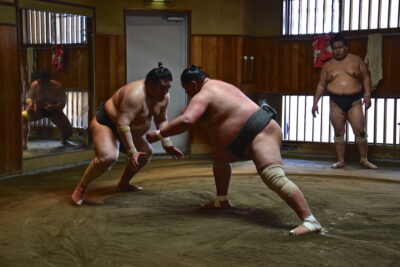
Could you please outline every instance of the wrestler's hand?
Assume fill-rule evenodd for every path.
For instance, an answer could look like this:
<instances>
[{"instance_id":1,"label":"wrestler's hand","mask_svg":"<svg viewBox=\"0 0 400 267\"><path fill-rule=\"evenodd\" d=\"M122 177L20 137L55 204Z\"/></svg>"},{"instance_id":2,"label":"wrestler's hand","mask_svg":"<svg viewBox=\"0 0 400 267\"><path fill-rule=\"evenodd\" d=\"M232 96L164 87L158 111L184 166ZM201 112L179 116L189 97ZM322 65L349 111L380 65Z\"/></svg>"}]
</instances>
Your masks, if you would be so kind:
<instances>
[{"instance_id":1,"label":"wrestler's hand","mask_svg":"<svg viewBox=\"0 0 400 267\"><path fill-rule=\"evenodd\" d=\"M179 149L174 146L168 146L164 147L165 151L174 159L182 159L184 155L184 153L179 150Z\"/></svg>"},{"instance_id":2,"label":"wrestler's hand","mask_svg":"<svg viewBox=\"0 0 400 267\"><path fill-rule=\"evenodd\" d=\"M158 130L154 130L146 134L146 138L149 143L153 143L158 141L160 140L156 133L157 131Z\"/></svg>"},{"instance_id":3,"label":"wrestler's hand","mask_svg":"<svg viewBox=\"0 0 400 267\"><path fill-rule=\"evenodd\" d=\"M29 103L28 105L28 109L36 112L36 105L32 103Z\"/></svg>"},{"instance_id":4,"label":"wrestler's hand","mask_svg":"<svg viewBox=\"0 0 400 267\"><path fill-rule=\"evenodd\" d=\"M145 157L146 155L146 153L144 152L137 152L133 154L130 159L134 167L134 168L138 168L139 166L139 158L141 157Z\"/></svg>"},{"instance_id":5,"label":"wrestler's hand","mask_svg":"<svg viewBox=\"0 0 400 267\"><path fill-rule=\"evenodd\" d=\"M314 118L316 117L316 114L319 114L318 107L318 105L313 105L312 110L313 111L311 111Z\"/></svg>"},{"instance_id":6,"label":"wrestler's hand","mask_svg":"<svg viewBox=\"0 0 400 267\"><path fill-rule=\"evenodd\" d=\"M365 108L368 109L371 107L371 98L369 97L364 97L363 102L364 105L365 103Z\"/></svg>"}]
</instances>

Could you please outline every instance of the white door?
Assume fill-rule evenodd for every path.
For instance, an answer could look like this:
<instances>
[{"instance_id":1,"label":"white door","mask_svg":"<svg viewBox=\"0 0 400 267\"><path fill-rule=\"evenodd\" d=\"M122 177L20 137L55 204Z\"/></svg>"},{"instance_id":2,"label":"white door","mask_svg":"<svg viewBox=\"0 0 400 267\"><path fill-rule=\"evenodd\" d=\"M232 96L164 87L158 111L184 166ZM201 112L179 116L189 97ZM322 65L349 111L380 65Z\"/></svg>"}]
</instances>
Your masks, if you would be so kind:
<instances>
[{"instance_id":1,"label":"white door","mask_svg":"<svg viewBox=\"0 0 400 267\"><path fill-rule=\"evenodd\" d=\"M187 66L187 40L188 36L187 31L187 20L184 13L178 15L170 16L167 13L153 16L135 15L130 15L126 16L127 64L127 82L143 79L147 73L161 62L171 71L173 78L172 85L170 91L171 100L168 109L168 120L170 121L180 115L186 106L187 100L186 94L180 83L180 74ZM187 132L172 137L173 144L184 152L187 152ZM153 143L154 153L159 154L166 154L160 142ZM155 129L154 123L152 121L152 129Z\"/></svg>"}]
</instances>

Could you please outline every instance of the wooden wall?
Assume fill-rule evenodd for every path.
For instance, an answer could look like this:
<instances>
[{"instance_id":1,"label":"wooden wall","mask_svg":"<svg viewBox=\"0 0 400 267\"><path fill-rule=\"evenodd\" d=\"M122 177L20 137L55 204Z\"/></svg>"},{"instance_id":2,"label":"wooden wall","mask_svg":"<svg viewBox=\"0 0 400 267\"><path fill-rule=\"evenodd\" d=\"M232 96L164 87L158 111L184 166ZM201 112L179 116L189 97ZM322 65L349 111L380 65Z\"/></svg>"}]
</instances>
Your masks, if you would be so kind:
<instances>
[{"instance_id":1,"label":"wooden wall","mask_svg":"<svg viewBox=\"0 0 400 267\"><path fill-rule=\"evenodd\" d=\"M22 169L21 129L21 112L20 97L21 93L20 82L20 73L18 61L17 27L13 25L0 25L0 56L1 60L0 69L1 76L0 83L0 138L1 142L0 147L0 174L4 174L17 172Z\"/></svg>"},{"instance_id":2,"label":"wooden wall","mask_svg":"<svg viewBox=\"0 0 400 267\"><path fill-rule=\"evenodd\" d=\"M89 54L89 48L85 47L76 48L68 47L64 47L64 65L62 70L56 70L52 63L52 48L43 49L43 48L38 49L34 49L37 56L37 61L36 61L38 69L44 70L48 72L51 78L60 82L65 88L83 91L89 91ZM27 49L21 49L21 61L25 66L27 59L26 61Z\"/></svg>"},{"instance_id":3,"label":"wooden wall","mask_svg":"<svg viewBox=\"0 0 400 267\"><path fill-rule=\"evenodd\" d=\"M243 45L243 37L239 36L228 36L206 35L192 35L191 40L191 46L190 50L191 54L190 60L190 64L195 64L201 66L203 70L207 72L212 78L220 79L238 86L241 82L241 57Z\"/></svg>"},{"instance_id":4,"label":"wooden wall","mask_svg":"<svg viewBox=\"0 0 400 267\"><path fill-rule=\"evenodd\" d=\"M95 95L94 97L95 109L99 103L106 100L113 95L113 93L126 84L126 60L125 37L124 35L96 34L95 39ZM140 67L139 63L137 67Z\"/></svg>"},{"instance_id":5,"label":"wooden wall","mask_svg":"<svg viewBox=\"0 0 400 267\"><path fill-rule=\"evenodd\" d=\"M89 76L89 58L88 56L89 50L87 47L75 48L64 47L64 65L62 70L56 70L52 63L52 49L41 49L37 50L37 60L38 68L45 70L49 73L51 78L56 80L63 84L64 87L66 88L83 91L89 91L89 84L88 80Z\"/></svg>"}]
</instances>

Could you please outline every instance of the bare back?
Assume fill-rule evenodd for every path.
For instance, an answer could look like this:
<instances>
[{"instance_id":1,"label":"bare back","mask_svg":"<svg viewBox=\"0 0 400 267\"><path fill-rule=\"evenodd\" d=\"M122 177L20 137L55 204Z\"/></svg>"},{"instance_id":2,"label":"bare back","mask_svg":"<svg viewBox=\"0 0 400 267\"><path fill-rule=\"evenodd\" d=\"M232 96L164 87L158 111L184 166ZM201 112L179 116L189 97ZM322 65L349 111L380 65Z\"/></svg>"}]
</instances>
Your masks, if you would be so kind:
<instances>
[{"instance_id":1,"label":"bare back","mask_svg":"<svg viewBox=\"0 0 400 267\"><path fill-rule=\"evenodd\" d=\"M362 82L363 82L362 64L364 64L360 57L349 53L345 59L340 61L333 58L329 61L327 63L325 67L326 75L326 88L329 93L340 95L350 95L355 94L361 92L363 86Z\"/></svg>"},{"instance_id":2,"label":"bare back","mask_svg":"<svg viewBox=\"0 0 400 267\"><path fill-rule=\"evenodd\" d=\"M146 96L144 80L137 80L122 87L105 103L105 107L108 117L117 125L130 125L131 131L133 136L140 136L146 133L149 129L151 125L151 121L152 117L156 117L161 114L165 113L169 98L169 94L161 101L157 101Z\"/></svg>"},{"instance_id":3,"label":"bare back","mask_svg":"<svg viewBox=\"0 0 400 267\"><path fill-rule=\"evenodd\" d=\"M65 104L65 90L62 85L58 82L54 80L50 80L49 82L42 82L40 83L37 81L32 82L31 87L29 91L28 97L34 100L37 107L42 108L48 105L53 105L63 103L62 108Z\"/></svg>"},{"instance_id":4,"label":"bare back","mask_svg":"<svg viewBox=\"0 0 400 267\"><path fill-rule=\"evenodd\" d=\"M196 98L202 98L208 102L207 108L200 121L205 127L209 133L213 142L214 146L225 147L231 143L253 113L260 108L259 106L251 100L238 88L230 84L217 80L210 80L205 83L200 92L193 97L192 102Z\"/></svg>"}]
</instances>

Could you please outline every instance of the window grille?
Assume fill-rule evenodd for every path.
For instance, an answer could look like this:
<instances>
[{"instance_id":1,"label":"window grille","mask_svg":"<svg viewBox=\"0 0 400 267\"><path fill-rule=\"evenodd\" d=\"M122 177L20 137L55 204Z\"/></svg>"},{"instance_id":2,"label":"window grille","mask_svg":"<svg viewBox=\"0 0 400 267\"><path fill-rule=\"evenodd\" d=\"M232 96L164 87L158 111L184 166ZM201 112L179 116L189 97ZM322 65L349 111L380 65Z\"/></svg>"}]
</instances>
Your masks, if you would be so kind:
<instances>
[{"instance_id":1,"label":"window grille","mask_svg":"<svg viewBox=\"0 0 400 267\"><path fill-rule=\"evenodd\" d=\"M87 129L89 124L88 119L88 93L83 91L68 90L66 93L67 95L67 101L66 105L63 110L67 117L71 123L72 127L76 129ZM43 118L40 120L31 122L31 126L52 127L57 127L47 118Z\"/></svg>"},{"instance_id":2,"label":"window grille","mask_svg":"<svg viewBox=\"0 0 400 267\"><path fill-rule=\"evenodd\" d=\"M59 13L26 9L21 9L22 29L22 40L24 45L57 44L83 44L87 43L87 17L78 15L63 13Z\"/></svg>"},{"instance_id":3,"label":"window grille","mask_svg":"<svg viewBox=\"0 0 400 267\"><path fill-rule=\"evenodd\" d=\"M334 131L330 123L329 113L330 109L329 105L329 96L322 96L318 104L319 108L319 113L315 119L311 113L313 101L313 96L301 95L284 95L282 98L282 125L283 139L289 141L310 142L333 143ZM368 110L366 116L366 125L369 144L392 145L400 145L400 98L371 98L371 106ZM345 138L347 142L355 142L355 137L351 127L347 122Z\"/></svg>"},{"instance_id":4,"label":"window grille","mask_svg":"<svg viewBox=\"0 0 400 267\"><path fill-rule=\"evenodd\" d=\"M283 0L283 14L282 35L316 34L345 31L372 30L398 28L400 27L400 0Z\"/></svg>"}]
</instances>

